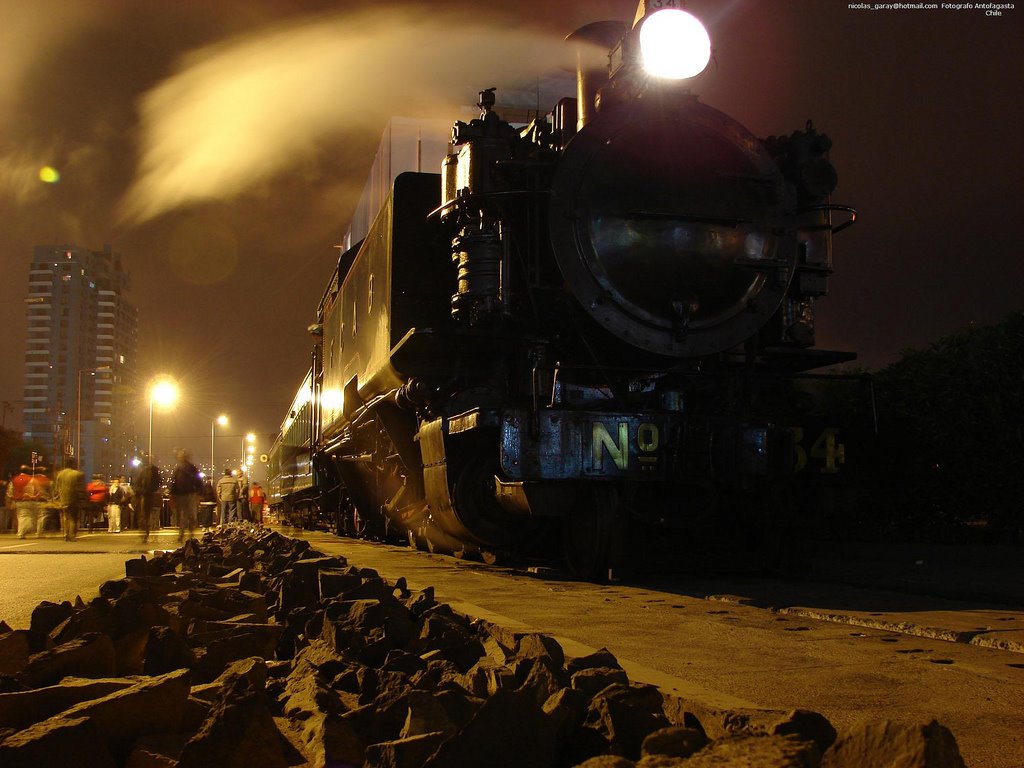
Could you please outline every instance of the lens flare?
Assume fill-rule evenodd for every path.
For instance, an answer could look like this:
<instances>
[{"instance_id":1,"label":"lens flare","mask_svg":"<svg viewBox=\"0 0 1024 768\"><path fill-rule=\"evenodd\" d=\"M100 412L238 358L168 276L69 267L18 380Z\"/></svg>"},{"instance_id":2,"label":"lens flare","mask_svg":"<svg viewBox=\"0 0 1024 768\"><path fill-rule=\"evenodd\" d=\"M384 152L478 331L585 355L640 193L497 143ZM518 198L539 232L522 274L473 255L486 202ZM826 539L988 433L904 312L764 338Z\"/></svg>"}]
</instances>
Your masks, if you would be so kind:
<instances>
[{"instance_id":1,"label":"lens flare","mask_svg":"<svg viewBox=\"0 0 1024 768\"><path fill-rule=\"evenodd\" d=\"M38 176L41 181L45 183L50 183L50 184L59 182L61 177L59 172L54 168L50 166L44 166L39 171Z\"/></svg>"},{"instance_id":2,"label":"lens flare","mask_svg":"<svg viewBox=\"0 0 1024 768\"><path fill-rule=\"evenodd\" d=\"M640 31L640 43L644 69L652 76L667 79L683 79L696 76L706 68L711 56L711 44L707 31L698 19L684 11L673 9L663 9L652 14L643 21Z\"/></svg>"},{"instance_id":3,"label":"lens flare","mask_svg":"<svg viewBox=\"0 0 1024 768\"><path fill-rule=\"evenodd\" d=\"M179 389L177 383L168 378L159 378L152 383L150 390L150 398L153 404L165 409L173 406L177 401L179 397Z\"/></svg>"}]
</instances>

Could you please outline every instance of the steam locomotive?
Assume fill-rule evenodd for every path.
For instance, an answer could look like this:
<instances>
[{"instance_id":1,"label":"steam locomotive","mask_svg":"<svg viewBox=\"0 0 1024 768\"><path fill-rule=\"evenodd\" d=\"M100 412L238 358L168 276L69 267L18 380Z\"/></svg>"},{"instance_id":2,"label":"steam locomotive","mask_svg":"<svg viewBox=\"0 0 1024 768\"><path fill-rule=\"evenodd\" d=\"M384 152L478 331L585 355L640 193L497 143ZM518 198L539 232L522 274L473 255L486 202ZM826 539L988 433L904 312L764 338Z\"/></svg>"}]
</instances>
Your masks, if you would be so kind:
<instances>
[{"instance_id":1,"label":"steam locomotive","mask_svg":"<svg viewBox=\"0 0 1024 768\"><path fill-rule=\"evenodd\" d=\"M838 177L828 158L830 140L810 125L788 136L759 140L730 117L700 102L677 73L662 78L645 70L644 28L676 10L642 6L634 26L605 21L582 28L571 39L608 48L607 66L589 67L581 53L576 98L563 98L548 116L517 127L499 117L493 88L479 93L480 118L456 123L440 174L402 173L364 240L343 254L317 308L313 359L272 451L272 502L293 519L318 516L346 535L406 538L418 548L484 557L558 544L575 573L596 578L620 561L632 530L681 529L694 519L767 531L791 523L793 490L801 473L826 481L846 460L841 434L813 415L813 370L853 359L854 354L815 349L814 303L826 295L833 262L832 235L855 221L856 211L829 200Z\"/></svg>"}]
</instances>

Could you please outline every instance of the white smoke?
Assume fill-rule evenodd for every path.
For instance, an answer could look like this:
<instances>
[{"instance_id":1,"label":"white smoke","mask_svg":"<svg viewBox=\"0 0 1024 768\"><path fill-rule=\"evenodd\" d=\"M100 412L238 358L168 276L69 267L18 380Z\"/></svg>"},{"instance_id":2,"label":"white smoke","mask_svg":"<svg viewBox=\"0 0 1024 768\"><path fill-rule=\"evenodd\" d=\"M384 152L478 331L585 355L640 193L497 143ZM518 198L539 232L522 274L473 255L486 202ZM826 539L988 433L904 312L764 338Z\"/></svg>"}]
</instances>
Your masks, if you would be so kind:
<instances>
[{"instance_id":1,"label":"white smoke","mask_svg":"<svg viewBox=\"0 0 1024 768\"><path fill-rule=\"evenodd\" d=\"M137 179L122 203L122 214L127 220L142 221L188 203L234 197L288 169L310 162L324 143L352 133L377 136L388 117L397 114L427 117L452 116L457 106L474 102L476 89L494 86L522 87L541 76L571 64L572 53L558 37L540 31L478 21L468 24L453 16L433 11L376 8L358 15L332 15L274 27L196 51L183 60L179 71L146 94L141 101L141 157Z\"/></svg>"}]
</instances>

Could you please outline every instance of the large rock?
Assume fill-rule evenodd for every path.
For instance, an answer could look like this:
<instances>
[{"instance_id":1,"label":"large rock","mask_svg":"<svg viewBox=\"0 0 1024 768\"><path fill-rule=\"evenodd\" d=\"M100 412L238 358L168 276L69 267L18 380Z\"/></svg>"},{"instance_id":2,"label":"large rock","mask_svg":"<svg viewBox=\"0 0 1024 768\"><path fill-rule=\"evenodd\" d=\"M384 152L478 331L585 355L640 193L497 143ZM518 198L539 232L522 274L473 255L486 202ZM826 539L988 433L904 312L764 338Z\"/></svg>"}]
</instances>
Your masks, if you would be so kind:
<instances>
[{"instance_id":1,"label":"large rock","mask_svg":"<svg viewBox=\"0 0 1024 768\"><path fill-rule=\"evenodd\" d=\"M179 670L159 677L148 679L98 699L83 702L68 709L56 717L38 724L42 728L48 723L82 717L88 718L113 755L121 760L127 757L135 740L143 735L177 732L180 728L185 705L188 696L190 676L188 670Z\"/></svg>"},{"instance_id":2,"label":"large rock","mask_svg":"<svg viewBox=\"0 0 1024 768\"><path fill-rule=\"evenodd\" d=\"M955 739L948 729L934 720L928 724L905 725L887 721L864 724L840 735L830 749L826 752L822 761L822 768L869 768L876 765L888 768L965 768Z\"/></svg>"},{"instance_id":3,"label":"large rock","mask_svg":"<svg viewBox=\"0 0 1024 768\"><path fill-rule=\"evenodd\" d=\"M688 728L677 726L670 726L650 733L643 741L641 748L642 757L653 756L659 756L675 758L686 758L704 748L710 741L702 731L696 728Z\"/></svg>"},{"instance_id":4,"label":"large rock","mask_svg":"<svg viewBox=\"0 0 1024 768\"><path fill-rule=\"evenodd\" d=\"M480 764L481 756L485 755L488 768L520 768L524 766L543 768L554 765L557 753L554 726L529 695L499 690L486 701L470 722L456 735L445 741L425 764L423 768L459 768Z\"/></svg>"},{"instance_id":5,"label":"large rock","mask_svg":"<svg viewBox=\"0 0 1024 768\"><path fill-rule=\"evenodd\" d=\"M30 622L30 630L48 634L75 613L74 606L68 601L58 603L43 601L32 610Z\"/></svg>"},{"instance_id":6,"label":"large rock","mask_svg":"<svg viewBox=\"0 0 1024 768\"><path fill-rule=\"evenodd\" d=\"M414 621L408 610L390 594L383 598L334 600L325 610L322 638L339 652L352 645L354 637L360 637L360 646L367 646L371 640L387 639L387 647L384 654L393 649L404 649L410 642L414 633Z\"/></svg>"},{"instance_id":7,"label":"large rock","mask_svg":"<svg viewBox=\"0 0 1024 768\"><path fill-rule=\"evenodd\" d=\"M211 703L217 702L223 695L225 688L232 684L235 677L246 677L257 691L265 691L268 674L268 668L264 659L257 657L252 657L232 662L218 678L210 683L192 686L189 696Z\"/></svg>"},{"instance_id":8,"label":"large rock","mask_svg":"<svg viewBox=\"0 0 1024 768\"><path fill-rule=\"evenodd\" d=\"M0 693L0 728L13 728L20 729L49 718L79 703L103 697L111 693L133 686L139 681L120 678L112 679L65 679L61 684L23 691Z\"/></svg>"},{"instance_id":9,"label":"large rock","mask_svg":"<svg viewBox=\"0 0 1024 768\"><path fill-rule=\"evenodd\" d=\"M552 660L544 657L525 658L518 661L514 669L516 679L520 681L519 691L532 695L539 705L543 705L548 698L564 687L564 675L561 669L554 672L551 668Z\"/></svg>"},{"instance_id":10,"label":"large rock","mask_svg":"<svg viewBox=\"0 0 1024 768\"><path fill-rule=\"evenodd\" d=\"M27 663L30 655L28 634L23 631L8 631L0 635L0 675L16 674L22 670Z\"/></svg>"},{"instance_id":11,"label":"large rock","mask_svg":"<svg viewBox=\"0 0 1024 768\"><path fill-rule=\"evenodd\" d=\"M336 766L361 766L365 759L365 744L357 732L352 722L335 714L317 713L304 720L292 723L298 731L303 755L312 768L325 768Z\"/></svg>"},{"instance_id":12,"label":"large rock","mask_svg":"<svg viewBox=\"0 0 1024 768\"><path fill-rule=\"evenodd\" d=\"M135 744L133 749L126 762L124 768L178 768L178 759L187 740L185 736L174 734L160 734L140 738Z\"/></svg>"},{"instance_id":13,"label":"large rock","mask_svg":"<svg viewBox=\"0 0 1024 768\"><path fill-rule=\"evenodd\" d=\"M828 720L821 714L810 710L798 709L789 712L783 717L769 724L766 730L769 734L778 735L790 735L805 741L811 741L816 744L820 752L824 753L836 740L837 732Z\"/></svg>"},{"instance_id":14,"label":"large rock","mask_svg":"<svg viewBox=\"0 0 1024 768\"><path fill-rule=\"evenodd\" d=\"M613 684L628 685L629 681L625 672L618 668L599 667L583 669L572 674L570 684L573 689L581 691L587 698L591 698L604 689Z\"/></svg>"},{"instance_id":15,"label":"large rock","mask_svg":"<svg viewBox=\"0 0 1024 768\"><path fill-rule=\"evenodd\" d=\"M670 725L662 710L662 697L660 691L654 686L642 684L613 684L600 692L590 703L585 723L586 727L599 733L609 744L608 751L634 760L639 758L643 741L650 733Z\"/></svg>"},{"instance_id":16,"label":"large rock","mask_svg":"<svg viewBox=\"0 0 1024 768\"><path fill-rule=\"evenodd\" d=\"M451 716L438 697L424 691L412 691L406 701L407 711L406 718L399 735L402 739L429 734L442 733L448 735L454 734L458 728Z\"/></svg>"},{"instance_id":17,"label":"large rock","mask_svg":"<svg viewBox=\"0 0 1024 768\"><path fill-rule=\"evenodd\" d=\"M427 733L368 746L366 750L366 760L364 765L368 768L420 768L424 763L448 737L445 733Z\"/></svg>"},{"instance_id":18,"label":"large rock","mask_svg":"<svg viewBox=\"0 0 1024 768\"><path fill-rule=\"evenodd\" d=\"M599 668L615 668L622 669L617 659L612 653L605 648L602 648L592 654L580 657L576 657L568 661L565 665L567 673L571 676L577 672L584 669Z\"/></svg>"},{"instance_id":19,"label":"large rock","mask_svg":"<svg viewBox=\"0 0 1024 768\"><path fill-rule=\"evenodd\" d=\"M318 587L321 600L326 600L341 595L347 590L353 589L361 584L361 579L357 573L352 572L348 569L336 568L321 568L318 572Z\"/></svg>"},{"instance_id":20,"label":"large rock","mask_svg":"<svg viewBox=\"0 0 1024 768\"><path fill-rule=\"evenodd\" d=\"M113 677L116 673L116 660L114 646L109 636L97 633L89 633L77 639L63 644L51 650L32 655L20 676L21 681L32 687L40 687L57 683L66 676L85 678L96 678Z\"/></svg>"},{"instance_id":21,"label":"large rock","mask_svg":"<svg viewBox=\"0 0 1024 768\"><path fill-rule=\"evenodd\" d=\"M221 696L201 730L186 744L179 759L179 768L206 768L213 765L222 768L249 768L254 765L263 768L285 768L288 764L285 757L283 741L272 716L270 702L266 694L245 675L235 675L225 684Z\"/></svg>"},{"instance_id":22,"label":"large rock","mask_svg":"<svg viewBox=\"0 0 1024 768\"><path fill-rule=\"evenodd\" d=\"M679 764L689 768L721 768L725 766L748 766L760 768L817 768L822 757L816 746L811 742L797 740L793 737L774 735L735 735L716 740L707 747ZM646 757L638 762L638 768L654 768L664 764L664 758ZM870 768L874 766L895 768L888 763L867 762L859 764L859 768Z\"/></svg>"},{"instance_id":23,"label":"large rock","mask_svg":"<svg viewBox=\"0 0 1024 768\"><path fill-rule=\"evenodd\" d=\"M143 674L146 649L149 638L149 629L141 628L122 635L114 641L115 659L117 676L138 675Z\"/></svg>"},{"instance_id":24,"label":"large rock","mask_svg":"<svg viewBox=\"0 0 1024 768\"><path fill-rule=\"evenodd\" d=\"M144 672L148 675L160 675L176 669L190 668L195 661L195 655L183 637L168 627L152 627L148 632L147 642L145 647L143 665Z\"/></svg>"},{"instance_id":25,"label":"large rock","mask_svg":"<svg viewBox=\"0 0 1024 768\"><path fill-rule=\"evenodd\" d=\"M493 695L497 690L513 690L519 687L514 672L507 667L495 662L491 657L484 656L462 677L462 686L471 694L482 697ZM534 698L539 707L547 696L539 701Z\"/></svg>"},{"instance_id":26,"label":"large rock","mask_svg":"<svg viewBox=\"0 0 1024 768\"><path fill-rule=\"evenodd\" d=\"M23 730L0 742L0 764L6 768L43 768L49 766L60 766L64 768L114 768L117 764L108 750L100 733L88 717L69 717L45 721Z\"/></svg>"},{"instance_id":27,"label":"large rock","mask_svg":"<svg viewBox=\"0 0 1024 768\"><path fill-rule=\"evenodd\" d=\"M190 636L190 643L204 645L205 652L196 662L193 668L198 679L204 681L211 681L217 678L231 662L244 658L256 656L270 660L275 659L275 651L283 628L278 625L248 624L238 624L231 628L209 633L205 636Z\"/></svg>"}]
</instances>

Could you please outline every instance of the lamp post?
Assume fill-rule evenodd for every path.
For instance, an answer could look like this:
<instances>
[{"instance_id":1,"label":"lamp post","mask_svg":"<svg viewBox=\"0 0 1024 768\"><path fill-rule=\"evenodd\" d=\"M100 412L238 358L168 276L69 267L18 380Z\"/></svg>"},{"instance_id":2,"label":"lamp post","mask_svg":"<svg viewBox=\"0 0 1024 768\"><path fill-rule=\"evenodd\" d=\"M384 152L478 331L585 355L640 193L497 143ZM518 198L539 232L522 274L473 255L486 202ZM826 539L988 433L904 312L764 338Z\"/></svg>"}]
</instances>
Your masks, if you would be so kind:
<instances>
[{"instance_id":1,"label":"lamp post","mask_svg":"<svg viewBox=\"0 0 1024 768\"><path fill-rule=\"evenodd\" d=\"M149 433L148 448L149 462L153 462L153 414L154 402L164 408L170 407L177 401L179 394L178 385L168 377L159 377L153 381L150 387L149 398Z\"/></svg>"},{"instance_id":2,"label":"lamp post","mask_svg":"<svg viewBox=\"0 0 1024 768\"><path fill-rule=\"evenodd\" d=\"M82 420L81 416L82 402L82 373L91 373L94 377L96 373L107 372L112 372L111 366L101 366L92 368L83 368L78 370L77 393L76 428L75 459L79 469L82 469L81 452L81 424Z\"/></svg>"},{"instance_id":3,"label":"lamp post","mask_svg":"<svg viewBox=\"0 0 1024 768\"><path fill-rule=\"evenodd\" d=\"M248 470L247 455L255 451L253 444L255 443L256 437L254 433L250 432L245 435L242 441L241 448L241 464L240 469L248 478ZM246 443L249 444L247 449Z\"/></svg>"},{"instance_id":4,"label":"lamp post","mask_svg":"<svg viewBox=\"0 0 1024 768\"><path fill-rule=\"evenodd\" d=\"M215 442L215 429L218 424L223 427L227 425L229 421L227 416L223 414L211 422L211 479L216 480Z\"/></svg>"}]
</instances>

